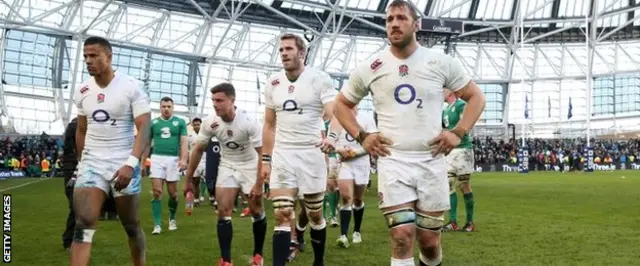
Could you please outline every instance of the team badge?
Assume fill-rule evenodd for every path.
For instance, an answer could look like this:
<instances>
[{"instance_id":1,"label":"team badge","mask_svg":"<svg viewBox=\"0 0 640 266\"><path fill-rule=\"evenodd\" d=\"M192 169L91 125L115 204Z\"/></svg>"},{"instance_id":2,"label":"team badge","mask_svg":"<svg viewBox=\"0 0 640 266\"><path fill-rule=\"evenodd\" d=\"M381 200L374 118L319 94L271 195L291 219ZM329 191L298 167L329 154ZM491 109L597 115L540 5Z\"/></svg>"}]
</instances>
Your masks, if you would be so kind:
<instances>
[{"instance_id":1,"label":"team badge","mask_svg":"<svg viewBox=\"0 0 640 266\"><path fill-rule=\"evenodd\" d=\"M174 121L171 123L175 126L178 126L179 122L178 121Z\"/></svg>"},{"instance_id":2,"label":"team badge","mask_svg":"<svg viewBox=\"0 0 640 266\"><path fill-rule=\"evenodd\" d=\"M105 95L103 93L99 93L97 96L97 100L99 104L100 103L104 102Z\"/></svg>"},{"instance_id":3,"label":"team badge","mask_svg":"<svg viewBox=\"0 0 640 266\"><path fill-rule=\"evenodd\" d=\"M370 66L370 69L374 72L382 65L382 61L380 59L376 59Z\"/></svg>"},{"instance_id":4,"label":"team badge","mask_svg":"<svg viewBox=\"0 0 640 266\"><path fill-rule=\"evenodd\" d=\"M399 74L402 78L403 77L408 75L408 66L405 64L399 66Z\"/></svg>"},{"instance_id":5,"label":"team badge","mask_svg":"<svg viewBox=\"0 0 640 266\"><path fill-rule=\"evenodd\" d=\"M288 89L288 93L290 94L294 92L295 88L293 85L290 85Z\"/></svg>"},{"instance_id":6,"label":"team badge","mask_svg":"<svg viewBox=\"0 0 640 266\"><path fill-rule=\"evenodd\" d=\"M87 86L85 86L80 89L80 93L82 94L86 93L89 89L89 87Z\"/></svg>"},{"instance_id":7,"label":"team badge","mask_svg":"<svg viewBox=\"0 0 640 266\"><path fill-rule=\"evenodd\" d=\"M273 80L271 83L271 85L275 87L276 86L280 84L279 79L275 79L277 80Z\"/></svg>"},{"instance_id":8,"label":"team badge","mask_svg":"<svg viewBox=\"0 0 640 266\"><path fill-rule=\"evenodd\" d=\"M228 137L233 137L233 132L231 130L227 130L227 133Z\"/></svg>"}]
</instances>

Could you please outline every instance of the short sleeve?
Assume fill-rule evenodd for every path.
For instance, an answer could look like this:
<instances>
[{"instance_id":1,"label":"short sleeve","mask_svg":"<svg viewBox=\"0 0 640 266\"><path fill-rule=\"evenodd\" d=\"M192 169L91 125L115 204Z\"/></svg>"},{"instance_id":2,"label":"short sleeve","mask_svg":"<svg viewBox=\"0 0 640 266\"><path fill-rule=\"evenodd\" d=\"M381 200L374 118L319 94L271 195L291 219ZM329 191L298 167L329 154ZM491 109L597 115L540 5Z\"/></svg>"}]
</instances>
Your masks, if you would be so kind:
<instances>
[{"instance_id":1,"label":"short sleeve","mask_svg":"<svg viewBox=\"0 0 640 266\"><path fill-rule=\"evenodd\" d=\"M449 65L448 72L446 76L446 80L445 87L455 91L459 90L467 85L471 80L470 76L466 72L458 60L450 57L449 61Z\"/></svg>"},{"instance_id":2,"label":"short sleeve","mask_svg":"<svg viewBox=\"0 0 640 266\"><path fill-rule=\"evenodd\" d=\"M199 132L196 138L196 143L199 145L206 146L209 142L214 136L214 134L213 130L211 126L213 124L213 120L215 116L213 116L213 117L205 119L202 124Z\"/></svg>"},{"instance_id":3,"label":"short sleeve","mask_svg":"<svg viewBox=\"0 0 640 266\"><path fill-rule=\"evenodd\" d=\"M267 108L275 110L275 105L273 99L274 83L275 85L278 81L277 79L271 78L272 79L268 79L268 81L265 87L264 95L265 101L265 105Z\"/></svg>"},{"instance_id":4,"label":"short sleeve","mask_svg":"<svg viewBox=\"0 0 640 266\"><path fill-rule=\"evenodd\" d=\"M351 103L355 104L359 103L362 99L368 95L368 88L365 84L360 74L360 71L356 68L350 75L346 87L342 88L341 92L345 98L351 102Z\"/></svg>"},{"instance_id":5,"label":"short sleeve","mask_svg":"<svg viewBox=\"0 0 640 266\"><path fill-rule=\"evenodd\" d=\"M327 73L323 72L319 72L321 73L317 78L316 82L316 86L318 86L318 90L320 91L320 95L321 101L323 105L332 102L335 98L337 94L337 91L330 76Z\"/></svg>"},{"instance_id":6,"label":"short sleeve","mask_svg":"<svg viewBox=\"0 0 640 266\"><path fill-rule=\"evenodd\" d=\"M186 122L182 119L180 119L181 127L180 136L185 136L189 135L187 133L187 127Z\"/></svg>"},{"instance_id":7,"label":"short sleeve","mask_svg":"<svg viewBox=\"0 0 640 266\"><path fill-rule=\"evenodd\" d=\"M136 81L132 86L135 86L131 102L132 110L133 117L135 118L141 115L151 112L150 103L150 99L148 95L144 90L141 83Z\"/></svg>"},{"instance_id":8,"label":"short sleeve","mask_svg":"<svg viewBox=\"0 0 640 266\"><path fill-rule=\"evenodd\" d=\"M76 91L74 99L74 104L76 105L77 113L78 116L86 116L86 114L83 108L82 103L83 96L81 92L82 91L84 87L82 87L77 91ZM81 86L85 86L84 84Z\"/></svg>"}]
</instances>

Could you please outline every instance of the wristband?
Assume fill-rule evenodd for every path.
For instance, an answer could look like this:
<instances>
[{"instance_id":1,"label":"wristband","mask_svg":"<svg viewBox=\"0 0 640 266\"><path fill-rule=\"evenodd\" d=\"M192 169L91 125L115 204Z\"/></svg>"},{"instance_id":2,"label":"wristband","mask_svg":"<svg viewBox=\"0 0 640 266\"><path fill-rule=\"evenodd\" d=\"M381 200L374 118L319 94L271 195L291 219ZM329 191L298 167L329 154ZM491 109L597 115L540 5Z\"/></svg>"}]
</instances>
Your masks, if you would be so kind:
<instances>
[{"instance_id":1,"label":"wristband","mask_svg":"<svg viewBox=\"0 0 640 266\"><path fill-rule=\"evenodd\" d=\"M449 131L459 137L461 139L467 134L467 130L464 129L460 127L456 127Z\"/></svg>"},{"instance_id":2,"label":"wristband","mask_svg":"<svg viewBox=\"0 0 640 266\"><path fill-rule=\"evenodd\" d=\"M362 129L360 129L355 139L359 144L363 144L362 143L366 138L366 137L370 135L371 134L367 133Z\"/></svg>"},{"instance_id":3,"label":"wristband","mask_svg":"<svg viewBox=\"0 0 640 266\"><path fill-rule=\"evenodd\" d=\"M131 154L125 163L125 165L129 166L133 168L135 168L137 167L139 163L139 159L132 155Z\"/></svg>"},{"instance_id":4,"label":"wristband","mask_svg":"<svg viewBox=\"0 0 640 266\"><path fill-rule=\"evenodd\" d=\"M332 139L333 140L337 140L338 138L337 134L335 132L331 132L328 134L328 138Z\"/></svg>"},{"instance_id":5,"label":"wristband","mask_svg":"<svg viewBox=\"0 0 640 266\"><path fill-rule=\"evenodd\" d=\"M263 154L262 157L262 162L265 163L270 163L272 158L271 159L271 155Z\"/></svg>"}]
</instances>

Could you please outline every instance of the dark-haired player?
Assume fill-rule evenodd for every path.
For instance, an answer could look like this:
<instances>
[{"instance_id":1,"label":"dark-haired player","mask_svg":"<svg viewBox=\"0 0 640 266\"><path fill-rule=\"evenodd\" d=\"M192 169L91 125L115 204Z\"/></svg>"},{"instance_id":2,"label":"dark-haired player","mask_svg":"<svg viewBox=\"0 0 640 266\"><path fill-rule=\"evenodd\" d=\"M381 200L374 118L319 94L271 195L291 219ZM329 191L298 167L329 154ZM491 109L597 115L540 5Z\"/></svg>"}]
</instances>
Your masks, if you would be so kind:
<instances>
[{"instance_id":1,"label":"dark-haired player","mask_svg":"<svg viewBox=\"0 0 640 266\"><path fill-rule=\"evenodd\" d=\"M249 196L249 206L253 224L254 248L251 266L263 266L262 254L267 225L266 218L262 205L263 181L258 175L261 164L258 158L262 153L262 132L258 121L252 118L244 111L235 109L235 89L231 83L221 83L211 88L211 95L216 116L212 116L206 119L198 135L196 143L192 150L189 167L186 172L186 179L192 179L203 152L212 137L216 137L220 142L222 151L218 177L216 184L216 199L218 203L218 217L217 232L222 258L218 261L218 266L231 266L231 246L233 230L232 223L232 211L239 192ZM188 185L185 191L193 190ZM186 185L192 184L187 180Z\"/></svg>"},{"instance_id":2,"label":"dark-haired player","mask_svg":"<svg viewBox=\"0 0 640 266\"><path fill-rule=\"evenodd\" d=\"M441 230L444 224L444 212L450 208L446 161L442 153L447 154L460 143L462 137L468 133L481 115L485 102L482 92L466 73L460 63L449 56L432 51L419 45L415 36L421 24L416 8L408 1L392 0L386 14L386 32L391 48L379 53L356 67L350 76L348 85L341 90L336 99L335 114L343 128L350 134L373 156L378 158L378 186L379 204L389 228L392 248L391 266L415 266L413 254L416 239L420 250L420 265L439 265L442 260L442 249L440 243ZM443 87L451 88L457 96L467 102L463 118L454 129L442 131L442 111ZM377 115L379 133L367 133L350 110L371 92Z\"/></svg>"},{"instance_id":3,"label":"dark-haired player","mask_svg":"<svg viewBox=\"0 0 640 266\"><path fill-rule=\"evenodd\" d=\"M75 93L75 103L77 107L76 148L78 158L78 173L73 196L76 223L74 232L70 265L75 266L89 265L93 237L96 230L96 224L104 201L110 190L115 198L117 212L127 235L133 264L138 265L145 265L145 244L144 235L139 224L139 195L141 187L140 160L149 143L150 121L150 101L140 81L119 72L115 73L111 65L112 59L112 47L106 39L91 36L84 41L84 58L90 78L82 83ZM134 137L134 125L139 133Z\"/></svg>"},{"instance_id":4,"label":"dark-haired player","mask_svg":"<svg viewBox=\"0 0 640 266\"><path fill-rule=\"evenodd\" d=\"M150 177L152 181L153 196L152 205L152 211L154 223L154 228L151 234L156 235L161 233L162 207L161 202L163 190L163 186L166 185L169 195L169 199L168 204L170 216L168 229L171 231L177 230L176 215L178 204L177 184L180 179L180 172L185 169L187 165L188 147L187 127L184 120L173 115L173 100L169 97L163 97L160 102L160 106L161 116L152 120L151 125L151 135L152 145Z\"/></svg>"}]
</instances>

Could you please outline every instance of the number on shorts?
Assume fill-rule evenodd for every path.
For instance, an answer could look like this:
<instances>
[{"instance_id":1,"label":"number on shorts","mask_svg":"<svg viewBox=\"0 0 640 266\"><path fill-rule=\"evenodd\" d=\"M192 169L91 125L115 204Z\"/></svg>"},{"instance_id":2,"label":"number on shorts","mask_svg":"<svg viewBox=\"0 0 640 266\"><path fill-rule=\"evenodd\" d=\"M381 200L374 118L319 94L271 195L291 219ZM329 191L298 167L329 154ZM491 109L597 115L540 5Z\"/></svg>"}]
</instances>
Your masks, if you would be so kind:
<instances>
[{"instance_id":1,"label":"number on shorts","mask_svg":"<svg viewBox=\"0 0 640 266\"><path fill-rule=\"evenodd\" d=\"M423 100L419 98L417 98L417 94L416 90L412 85L406 84L402 84L397 87L396 88L394 92L394 99L399 103L403 105L413 104L411 103L417 102L416 108L418 109L422 109L423 107ZM400 96L403 90L408 90L409 92L409 99L404 100L400 98Z\"/></svg>"}]
</instances>

